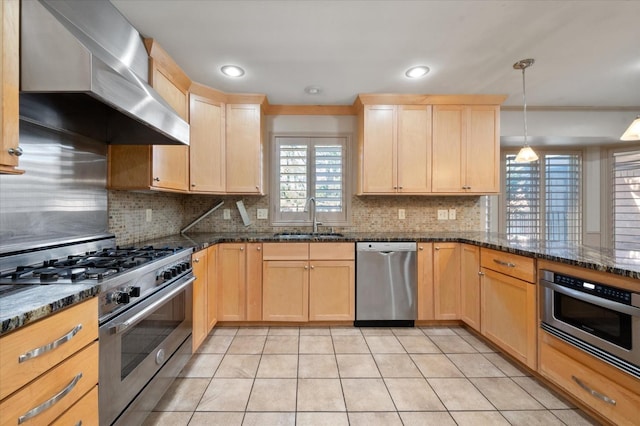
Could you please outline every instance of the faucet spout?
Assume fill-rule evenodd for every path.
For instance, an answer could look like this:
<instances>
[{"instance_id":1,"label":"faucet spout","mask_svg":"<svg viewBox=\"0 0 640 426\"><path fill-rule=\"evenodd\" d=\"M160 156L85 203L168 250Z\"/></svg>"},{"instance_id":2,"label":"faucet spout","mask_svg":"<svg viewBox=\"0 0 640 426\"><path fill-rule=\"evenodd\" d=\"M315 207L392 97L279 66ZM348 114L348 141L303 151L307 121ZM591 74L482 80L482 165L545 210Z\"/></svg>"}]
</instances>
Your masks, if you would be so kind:
<instances>
[{"instance_id":1,"label":"faucet spout","mask_svg":"<svg viewBox=\"0 0 640 426\"><path fill-rule=\"evenodd\" d=\"M309 197L306 202L304 210L306 212L308 212L310 203L313 202L312 219L312 232L317 234L318 230L318 225L322 225L317 220L317 205L315 197Z\"/></svg>"}]
</instances>

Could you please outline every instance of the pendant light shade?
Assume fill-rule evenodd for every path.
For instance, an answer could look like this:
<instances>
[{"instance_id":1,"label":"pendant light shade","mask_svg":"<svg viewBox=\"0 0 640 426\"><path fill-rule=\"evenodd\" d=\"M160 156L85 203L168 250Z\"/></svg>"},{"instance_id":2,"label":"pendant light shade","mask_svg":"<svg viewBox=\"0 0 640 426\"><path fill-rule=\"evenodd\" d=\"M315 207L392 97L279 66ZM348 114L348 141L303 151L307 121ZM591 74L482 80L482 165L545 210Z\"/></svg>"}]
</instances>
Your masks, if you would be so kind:
<instances>
[{"instance_id":1,"label":"pendant light shade","mask_svg":"<svg viewBox=\"0 0 640 426\"><path fill-rule=\"evenodd\" d=\"M620 138L620 140L625 141L636 141L640 140L640 114L630 125L628 128Z\"/></svg>"},{"instance_id":2,"label":"pendant light shade","mask_svg":"<svg viewBox=\"0 0 640 426\"><path fill-rule=\"evenodd\" d=\"M525 59L513 64L513 69L522 70L523 94L523 106L524 128L524 145L518 153L515 159L515 162L523 163L524 162L532 162L538 160L538 156L528 144L527 133L527 109L526 96L525 73L526 68L534 64L534 59Z\"/></svg>"}]
</instances>

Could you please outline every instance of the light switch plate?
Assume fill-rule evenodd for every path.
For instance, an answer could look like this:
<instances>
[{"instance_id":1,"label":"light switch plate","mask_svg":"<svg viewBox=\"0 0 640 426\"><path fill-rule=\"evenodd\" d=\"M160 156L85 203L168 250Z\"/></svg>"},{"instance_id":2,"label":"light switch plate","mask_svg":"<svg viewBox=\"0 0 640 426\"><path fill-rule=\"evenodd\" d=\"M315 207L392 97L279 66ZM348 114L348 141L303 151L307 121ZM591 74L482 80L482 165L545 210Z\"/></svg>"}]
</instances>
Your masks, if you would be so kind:
<instances>
[{"instance_id":1,"label":"light switch plate","mask_svg":"<svg viewBox=\"0 0 640 426\"><path fill-rule=\"evenodd\" d=\"M405 209L398 209L398 219L400 220L404 220L406 218L406 214Z\"/></svg>"},{"instance_id":2,"label":"light switch plate","mask_svg":"<svg viewBox=\"0 0 640 426\"><path fill-rule=\"evenodd\" d=\"M440 209L439 209L437 213L437 219L440 220L448 220L448 210Z\"/></svg>"},{"instance_id":3,"label":"light switch plate","mask_svg":"<svg viewBox=\"0 0 640 426\"><path fill-rule=\"evenodd\" d=\"M451 220L456 220L456 209L449 209L448 212L448 219Z\"/></svg>"},{"instance_id":4,"label":"light switch plate","mask_svg":"<svg viewBox=\"0 0 640 426\"><path fill-rule=\"evenodd\" d=\"M268 217L268 209L257 209L257 219L267 219Z\"/></svg>"},{"instance_id":5,"label":"light switch plate","mask_svg":"<svg viewBox=\"0 0 640 426\"><path fill-rule=\"evenodd\" d=\"M223 209L223 219L228 220L232 219L231 218L231 210L229 209Z\"/></svg>"}]
</instances>

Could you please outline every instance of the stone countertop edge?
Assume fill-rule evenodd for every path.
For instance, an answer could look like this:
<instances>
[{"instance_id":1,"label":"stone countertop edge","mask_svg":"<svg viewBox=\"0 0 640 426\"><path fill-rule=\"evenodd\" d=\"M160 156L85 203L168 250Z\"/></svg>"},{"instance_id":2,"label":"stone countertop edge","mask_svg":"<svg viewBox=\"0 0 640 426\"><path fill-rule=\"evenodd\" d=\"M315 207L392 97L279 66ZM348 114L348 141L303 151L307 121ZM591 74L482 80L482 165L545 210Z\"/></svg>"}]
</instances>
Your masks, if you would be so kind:
<instances>
[{"instance_id":1,"label":"stone countertop edge","mask_svg":"<svg viewBox=\"0 0 640 426\"><path fill-rule=\"evenodd\" d=\"M96 296L99 291L99 285L89 284L71 284L69 285L37 285L5 297L0 297L0 336L32 323L78 303Z\"/></svg>"},{"instance_id":2,"label":"stone countertop edge","mask_svg":"<svg viewBox=\"0 0 640 426\"><path fill-rule=\"evenodd\" d=\"M221 243L274 242L338 242L389 241L444 242L458 242L539 259L562 263L596 271L609 273L629 278L640 280L640 252L628 251L636 257L623 258L615 256L612 250L565 243L547 243L534 241L520 243L507 240L504 235L479 232L448 232L424 233L420 232L362 233L345 233L341 237L329 240L316 238L289 240L277 237L272 233L200 233L172 235L142 242L143 244L191 247L196 251Z\"/></svg>"}]
</instances>

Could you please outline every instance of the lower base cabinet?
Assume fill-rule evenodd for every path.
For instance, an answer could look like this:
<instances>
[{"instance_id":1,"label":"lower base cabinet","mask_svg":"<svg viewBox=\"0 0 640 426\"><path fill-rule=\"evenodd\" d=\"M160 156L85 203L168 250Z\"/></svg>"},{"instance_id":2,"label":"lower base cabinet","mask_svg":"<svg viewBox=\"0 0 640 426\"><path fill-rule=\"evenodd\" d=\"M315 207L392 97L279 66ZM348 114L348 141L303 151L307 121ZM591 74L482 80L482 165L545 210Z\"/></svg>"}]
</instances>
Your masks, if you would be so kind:
<instances>
[{"instance_id":1,"label":"lower base cabinet","mask_svg":"<svg viewBox=\"0 0 640 426\"><path fill-rule=\"evenodd\" d=\"M541 330L540 335L540 358L539 373L614 424L623 425L638 425L640 410L640 384L637 379L594 357L556 338Z\"/></svg>"},{"instance_id":2,"label":"lower base cabinet","mask_svg":"<svg viewBox=\"0 0 640 426\"><path fill-rule=\"evenodd\" d=\"M460 316L462 321L470 327L479 332L481 328L481 290L480 283L481 279L480 262L480 248L476 246L465 244L461 244L461 279L460 290Z\"/></svg>"},{"instance_id":3,"label":"lower base cabinet","mask_svg":"<svg viewBox=\"0 0 640 426\"><path fill-rule=\"evenodd\" d=\"M309 277L309 321L353 321L355 317L355 265L353 260L317 260L311 262Z\"/></svg>"},{"instance_id":4,"label":"lower base cabinet","mask_svg":"<svg viewBox=\"0 0 640 426\"><path fill-rule=\"evenodd\" d=\"M208 312L208 267L207 262L208 258L206 249L204 249L192 254L192 261L193 273L196 279L193 284L193 298L192 321L193 325L192 338L192 349L194 354L207 336L209 331Z\"/></svg>"},{"instance_id":5,"label":"lower base cabinet","mask_svg":"<svg viewBox=\"0 0 640 426\"><path fill-rule=\"evenodd\" d=\"M308 321L309 276L307 261L268 261L263 261L263 321L284 321L299 322Z\"/></svg>"}]
</instances>

